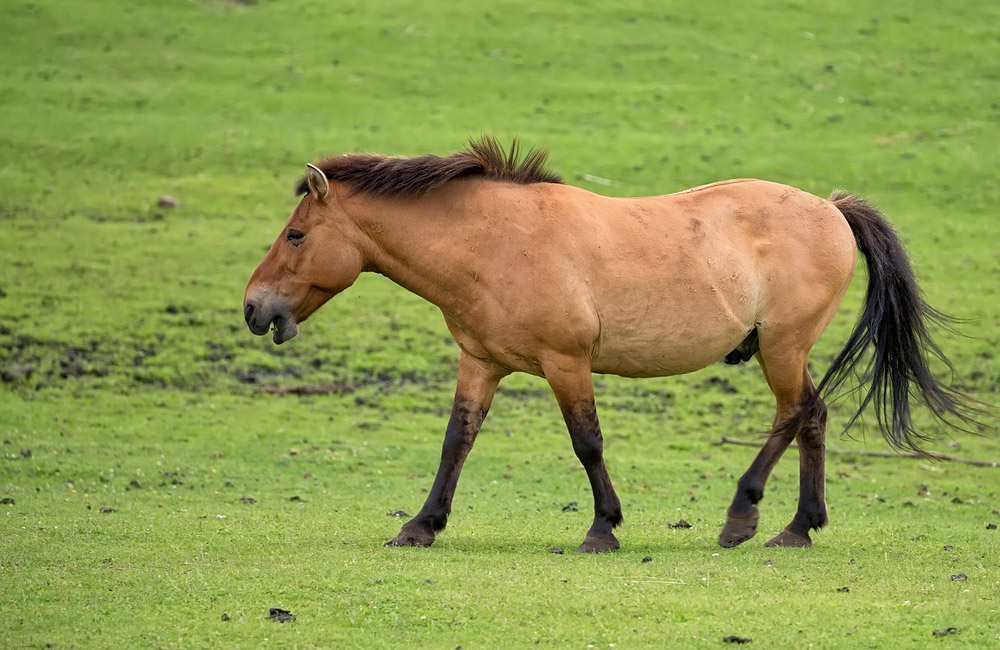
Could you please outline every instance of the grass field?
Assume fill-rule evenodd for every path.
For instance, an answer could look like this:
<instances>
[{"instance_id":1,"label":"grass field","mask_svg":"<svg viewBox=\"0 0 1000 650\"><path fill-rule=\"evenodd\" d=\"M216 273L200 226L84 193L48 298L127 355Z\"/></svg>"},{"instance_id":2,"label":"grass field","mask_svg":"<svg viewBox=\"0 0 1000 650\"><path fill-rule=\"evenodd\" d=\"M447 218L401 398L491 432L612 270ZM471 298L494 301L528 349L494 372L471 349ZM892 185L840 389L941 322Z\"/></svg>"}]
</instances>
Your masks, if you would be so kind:
<instances>
[{"instance_id":1,"label":"grass field","mask_svg":"<svg viewBox=\"0 0 1000 650\"><path fill-rule=\"evenodd\" d=\"M763 549L796 509L797 461L791 451L767 484L759 537L733 550L714 544L736 481L755 451L714 442L722 436L758 440L772 419L772 398L755 365L715 366L695 375L649 381L596 378L608 466L626 511L620 552L595 556L572 554L589 524L591 493L544 382L520 375L506 379L463 474L448 529L430 549L384 548L403 521L386 513L417 511L433 478L453 389L458 353L437 310L380 277L366 276L304 324L299 338L279 348L246 332L240 305L244 284L295 204L290 189L305 163L325 154L357 150L392 154L449 153L483 132L551 148L551 167L573 184L613 196L666 193L728 177L765 177L824 195L841 185L879 204L903 234L927 298L939 309L971 320L961 327L968 338L940 335L969 393L995 404L1000 383L1000 241L996 233L1000 153L1000 4L982 1L888 3L787 1L644 3L453 3L223 1L9 0L0 17L0 434L0 647L9 648L360 647L725 647L723 636L750 637L753 647L1000 647L1000 530L1000 468L861 455L885 447L874 431L838 439L850 400L831 407L830 455L827 494L831 520L810 549ZM979 437L948 434L921 412L918 423L941 434L932 451L1000 462L995 417ZM839 350L856 319L863 271L811 361L819 375ZM333 395L284 396L260 391L264 386L336 385ZM297 620L279 625L267 617L270 607L289 609ZM158 206L161 195L175 196L179 207Z\"/></svg>"}]
</instances>

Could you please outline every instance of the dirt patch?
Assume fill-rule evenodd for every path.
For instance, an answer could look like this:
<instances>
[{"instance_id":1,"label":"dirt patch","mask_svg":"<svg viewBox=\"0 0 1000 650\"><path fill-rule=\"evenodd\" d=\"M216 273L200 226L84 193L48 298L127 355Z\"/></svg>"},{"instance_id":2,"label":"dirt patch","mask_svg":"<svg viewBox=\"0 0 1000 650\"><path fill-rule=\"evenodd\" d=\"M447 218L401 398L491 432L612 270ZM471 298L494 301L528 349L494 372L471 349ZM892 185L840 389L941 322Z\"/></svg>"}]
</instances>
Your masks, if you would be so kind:
<instances>
[{"instance_id":1,"label":"dirt patch","mask_svg":"<svg viewBox=\"0 0 1000 650\"><path fill-rule=\"evenodd\" d=\"M704 382L703 381L702 387L704 388L717 390L725 394L738 394L739 390L730 383L727 379L718 377L711 377Z\"/></svg>"}]
</instances>

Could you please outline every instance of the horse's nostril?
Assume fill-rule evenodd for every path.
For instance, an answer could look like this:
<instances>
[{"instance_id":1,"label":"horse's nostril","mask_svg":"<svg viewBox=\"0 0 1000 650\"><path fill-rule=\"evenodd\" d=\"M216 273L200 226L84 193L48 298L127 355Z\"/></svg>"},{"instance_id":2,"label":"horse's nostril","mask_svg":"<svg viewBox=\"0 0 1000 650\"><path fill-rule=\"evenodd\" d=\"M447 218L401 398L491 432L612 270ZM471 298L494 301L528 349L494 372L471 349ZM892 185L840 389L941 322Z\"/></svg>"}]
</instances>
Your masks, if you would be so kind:
<instances>
[{"instance_id":1,"label":"horse's nostril","mask_svg":"<svg viewBox=\"0 0 1000 650\"><path fill-rule=\"evenodd\" d=\"M251 303L247 303L244 308L244 312L245 320L249 323L255 311L255 306Z\"/></svg>"}]
</instances>

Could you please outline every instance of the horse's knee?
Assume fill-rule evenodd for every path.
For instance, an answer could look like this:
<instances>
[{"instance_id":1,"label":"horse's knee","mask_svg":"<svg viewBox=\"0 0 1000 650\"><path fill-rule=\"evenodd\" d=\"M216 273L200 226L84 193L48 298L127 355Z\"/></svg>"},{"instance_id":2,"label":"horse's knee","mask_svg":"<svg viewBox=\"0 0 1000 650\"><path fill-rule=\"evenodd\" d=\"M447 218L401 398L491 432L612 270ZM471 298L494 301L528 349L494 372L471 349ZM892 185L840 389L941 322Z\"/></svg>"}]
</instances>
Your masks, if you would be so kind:
<instances>
[{"instance_id":1,"label":"horse's knee","mask_svg":"<svg viewBox=\"0 0 1000 650\"><path fill-rule=\"evenodd\" d=\"M603 460L603 439L600 432L589 432L584 435L574 435L572 439L574 451L581 462L585 467L589 467L599 463Z\"/></svg>"}]
</instances>

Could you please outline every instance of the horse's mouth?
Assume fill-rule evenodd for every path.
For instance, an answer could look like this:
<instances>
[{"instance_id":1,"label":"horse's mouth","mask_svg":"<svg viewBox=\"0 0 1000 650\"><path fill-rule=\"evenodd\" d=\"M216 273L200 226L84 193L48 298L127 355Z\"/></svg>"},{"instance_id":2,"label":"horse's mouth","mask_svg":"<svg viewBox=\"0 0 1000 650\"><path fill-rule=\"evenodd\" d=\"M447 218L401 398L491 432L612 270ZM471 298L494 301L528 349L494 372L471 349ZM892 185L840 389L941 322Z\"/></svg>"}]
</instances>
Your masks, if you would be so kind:
<instances>
[{"instance_id":1,"label":"horse's mouth","mask_svg":"<svg viewBox=\"0 0 1000 650\"><path fill-rule=\"evenodd\" d=\"M298 334L299 328L297 323L292 317L288 316L279 315L272 321L271 326L273 333L273 340L275 344L281 344L289 340Z\"/></svg>"}]
</instances>

